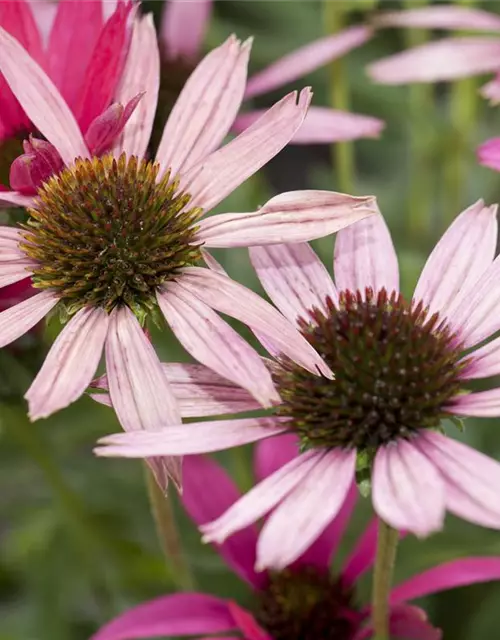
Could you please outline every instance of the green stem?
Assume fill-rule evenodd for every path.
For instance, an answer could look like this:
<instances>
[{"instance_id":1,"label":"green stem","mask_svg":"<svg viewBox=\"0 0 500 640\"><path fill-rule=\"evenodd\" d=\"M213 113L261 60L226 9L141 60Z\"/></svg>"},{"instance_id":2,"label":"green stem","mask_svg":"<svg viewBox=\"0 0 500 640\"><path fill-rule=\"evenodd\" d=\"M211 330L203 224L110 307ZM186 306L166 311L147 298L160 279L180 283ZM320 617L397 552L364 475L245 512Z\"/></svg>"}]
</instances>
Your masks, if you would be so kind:
<instances>
[{"instance_id":1,"label":"green stem","mask_svg":"<svg viewBox=\"0 0 500 640\"><path fill-rule=\"evenodd\" d=\"M389 640L389 598L399 536L398 531L394 529L381 520L379 520L377 550L374 569L372 599L372 608L373 624L375 632L375 640Z\"/></svg>"},{"instance_id":2,"label":"green stem","mask_svg":"<svg viewBox=\"0 0 500 640\"><path fill-rule=\"evenodd\" d=\"M170 494L165 495L161 490L149 468L146 468L146 481L152 516L156 525L157 536L166 560L172 580L180 590L192 590L194 586L194 580L183 549L170 496Z\"/></svg>"},{"instance_id":3,"label":"green stem","mask_svg":"<svg viewBox=\"0 0 500 640\"><path fill-rule=\"evenodd\" d=\"M354 148L352 142L340 142L332 145L332 158L337 175L337 185L339 190L346 193L354 193L355 167ZM333 108L341 110L349 110L350 102L350 89L344 60L340 59L333 61L330 65L330 104ZM324 20L327 33L334 34L344 28L346 22L345 18L347 5L339 0L324 0Z\"/></svg>"}]
</instances>

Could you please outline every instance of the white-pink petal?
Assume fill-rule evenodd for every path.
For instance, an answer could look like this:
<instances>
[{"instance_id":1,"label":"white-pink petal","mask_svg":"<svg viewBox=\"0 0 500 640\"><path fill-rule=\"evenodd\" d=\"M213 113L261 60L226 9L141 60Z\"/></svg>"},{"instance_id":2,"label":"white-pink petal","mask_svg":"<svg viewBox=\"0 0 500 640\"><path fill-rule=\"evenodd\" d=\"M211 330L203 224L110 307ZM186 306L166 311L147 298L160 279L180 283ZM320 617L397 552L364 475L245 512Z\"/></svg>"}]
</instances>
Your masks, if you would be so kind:
<instances>
[{"instance_id":1,"label":"white-pink petal","mask_svg":"<svg viewBox=\"0 0 500 640\"><path fill-rule=\"evenodd\" d=\"M50 291L43 292L31 297L4 311L0 312L0 348L7 345L26 333L40 321L57 304L59 299Z\"/></svg>"},{"instance_id":2,"label":"white-pink petal","mask_svg":"<svg viewBox=\"0 0 500 640\"><path fill-rule=\"evenodd\" d=\"M169 0L165 3L160 30L160 37L168 57L172 59L183 58L191 59L197 56L201 47L204 35L209 22L213 4L212 0Z\"/></svg>"},{"instance_id":3,"label":"white-pink petal","mask_svg":"<svg viewBox=\"0 0 500 640\"><path fill-rule=\"evenodd\" d=\"M401 27L452 30L483 30L487 31L500 30L500 17L496 14L473 8L450 5L440 6L431 6L401 11L382 12L374 18L374 24L378 27Z\"/></svg>"},{"instance_id":4,"label":"white-pink petal","mask_svg":"<svg viewBox=\"0 0 500 640\"><path fill-rule=\"evenodd\" d=\"M305 88L297 97L297 92L290 93L272 107L256 122L235 139L197 164L183 177L182 184L192 196L189 206L198 206L209 211L277 154L291 139L302 123L308 109L312 96L311 89Z\"/></svg>"},{"instance_id":5,"label":"white-pink petal","mask_svg":"<svg viewBox=\"0 0 500 640\"><path fill-rule=\"evenodd\" d=\"M209 306L182 286L182 277L179 283L173 282L168 284L167 288L157 293L157 299L161 310L172 330L185 349L197 360L228 380L232 380L250 393L266 408L281 401L274 387L271 376L261 357L242 337Z\"/></svg>"},{"instance_id":6,"label":"white-pink petal","mask_svg":"<svg viewBox=\"0 0 500 640\"><path fill-rule=\"evenodd\" d=\"M309 312L314 308L326 311L327 307L326 302L328 297L336 304L338 296L335 286L325 267L308 243L298 243L296 244L282 244L267 246L251 247L249 251L251 262L263 287L270 298L287 319L294 322L299 318L309 319Z\"/></svg>"},{"instance_id":7,"label":"white-pink petal","mask_svg":"<svg viewBox=\"0 0 500 640\"><path fill-rule=\"evenodd\" d=\"M15 191L0 191L0 207L4 208L12 206L12 205L20 207L29 208L33 207L35 204L35 198L31 196L23 195Z\"/></svg>"},{"instance_id":8,"label":"white-pink petal","mask_svg":"<svg viewBox=\"0 0 500 640\"><path fill-rule=\"evenodd\" d=\"M39 372L25 396L29 405L29 415L32 420L47 417L56 411L64 408L79 398L91 382L100 361L109 323L109 316L103 309L88 307L80 310L66 325L52 346Z\"/></svg>"},{"instance_id":9,"label":"white-pink petal","mask_svg":"<svg viewBox=\"0 0 500 640\"><path fill-rule=\"evenodd\" d=\"M500 387L488 390L458 395L445 407L449 413L458 415L480 417L500 417Z\"/></svg>"},{"instance_id":10,"label":"white-pink petal","mask_svg":"<svg viewBox=\"0 0 500 640\"><path fill-rule=\"evenodd\" d=\"M442 528L445 514L445 489L443 481L434 464L416 447L418 437L413 441L401 441L381 447L376 454L372 478L372 493L374 509L381 519L396 529L408 530L420 537L424 537Z\"/></svg>"},{"instance_id":11,"label":"white-pink petal","mask_svg":"<svg viewBox=\"0 0 500 640\"><path fill-rule=\"evenodd\" d=\"M383 218L380 213L356 223L340 231L337 235L335 243L334 260L334 277L338 291L347 290L354 292L359 291L364 292L366 287L371 287L375 293L385 288L389 294L399 290L399 274L398 261L390 233Z\"/></svg>"},{"instance_id":12,"label":"white-pink petal","mask_svg":"<svg viewBox=\"0 0 500 640\"><path fill-rule=\"evenodd\" d=\"M218 147L228 132L240 107L246 83L248 62L251 46L251 40L242 44L234 36L230 36L221 46L211 51L197 67L188 80L181 92L165 126L156 157L165 172L169 168L174 176L180 173L185 173L198 162L203 161L212 151Z\"/></svg>"},{"instance_id":13,"label":"white-pink petal","mask_svg":"<svg viewBox=\"0 0 500 640\"><path fill-rule=\"evenodd\" d=\"M333 60L344 55L353 49L362 45L371 37L373 32L369 27L357 26L349 28L334 35L325 37L300 48L285 56L266 68L251 77L248 82L245 94L246 98L253 97L283 86L302 77Z\"/></svg>"},{"instance_id":14,"label":"white-pink petal","mask_svg":"<svg viewBox=\"0 0 500 640\"><path fill-rule=\"evenodd\" d=\"M23 242L23 238L21 230L13 227L0 226L0 263L7 262L22 260L28 259L26 255L19 246L19 241ZM3 266L0 264L0 270Z\"/></svg>"},{"instance_id":15,"label":"white-pink petal","mask_svg":"<svg viewBox=\"0 0 500 640\"><path fill-rule=\"evenodd\" d=\"M341 509L354 477L356 460L356 450L346 451L335 449L322 455L317 464L283 501L265 523L258 539L256 569L261 570L268 568L281 570L299 558L320 535Z\"/></svg>"},{"instance_id":16,"label":"white-pink petal","mask_svg":"<svg viewBox=\"0 0 500 640\"><path fill-rule=\"evenodd\" d=\"M470 379L485 378L500 374L500 337L489 342L470 354L463 357L461 362L469 362L461 374L462 379ZM459 396L456 400L459 406L467 396ZM471 402L466 400L466 404Z\"/></svg>"},{"instance_id":17,"label":"white-pink petal","mask_svg":"<svg viewBox=\"0 0 500 640\"><path fill-rule=\"evenodd\" d=\"M500 68L500 38L481 37L465 37L449 38L419 46L385 58L371 64L368 68L368 74L373 80L385 84L402 84L416 82L434 82L459 79L494 71Z\"/></svg>"},{"instance_id":18,"label":"white-pink petal","mask_svg":"<svg viewBox=\"0 0 500 640\"><path fill-rule=\"evenodd\" d=\"M436 245L423 269L414 292L415 302L423 301L425 306L429 306L429 315L437 312L453 321L453 309L460 305L474 286L477 280L491 264L494 258L497 239L497 205L486 207L483 201L479 200L460 214L450 226Z\"/></svg>"},{"instance_id":19,"label":"white-pink petal","mask_svg":"<svg viewBox=\"0 0 500 640\"><path fill-rule=\"evenodd\" d=\"M13 261L0 261L0 288L4 287L24 279L30 276L33 268L33 262L30 260L22 260L18 259Z\"/></svg>"},{"instance_id":20,"label":"white-pink petal","mask_svg":"<svg viewBox=\"0 0 500 640\"><path fill-rule=\"evenodd\" d=\"M203 219L198 224L199 229L196 236L207 247L237 247L268 244L304 242L329 235L365 218L379 213L375 198L371 196L357 197L335 192L315 190L285 192L274 197L258 210L250 213L233 213L221 214Z\"/></svg>"},{"instance_id":21,"label":"white-pink petal","mask_svg":"<svg viewBox=\"0 0 500 640\"><path fill-rule=\"evenodd\" d=\"M16 39L0 27L0 70L18 100L29 118L37 128L57 149L66 164L72 163L77 156L88 157L88 151L79 127L72 112L50 79L41 68L29 55Z\"/></svg>"}]
</instances>

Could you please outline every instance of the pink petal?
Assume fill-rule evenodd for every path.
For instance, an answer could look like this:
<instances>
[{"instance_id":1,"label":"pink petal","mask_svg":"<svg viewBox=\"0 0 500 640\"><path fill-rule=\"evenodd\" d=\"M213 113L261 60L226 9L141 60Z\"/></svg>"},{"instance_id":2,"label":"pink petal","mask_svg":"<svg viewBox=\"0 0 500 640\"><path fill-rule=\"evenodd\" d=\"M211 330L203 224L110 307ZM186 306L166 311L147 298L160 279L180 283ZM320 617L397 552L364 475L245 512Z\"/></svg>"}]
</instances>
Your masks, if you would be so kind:
<instances>
[{"instance_id":1,"label":"pink petal","mask_svg":"<svg viewBox=\"0 0 500 640\"><path fill-rule=\"evenodd\" d=\"M500 338L497 338L462 358L462 362L469 362L461 374L461 378L468 379L485 378L500 374ZM451 406L456 406L460 407L464 401L464 407L472 406L476 406L476 394L472 394L472 398L470 395L456 397ZM493 400L492 396L489 400Z\"/></svg>"},{"instance_id":2,"label":"pink petal","mask_svg":"<svg viewBox=\"0 0 500 640\"><path fill-rule=\"evenodd\" d=\"M354 140L362 138L378 138L384 126L383 121L373 117L336 110L328 108L311 106L302 125L291 140L291 144L308 144L329 143ZM237 117L231 131L238 133L243 131L255 122L265 112L262 110L253 110Z\"/></svg>"},{"instance_id":3,"label":"pink petal","mask_svg":"<svg viewBox=\"0 0 500 640\"><path fill-rule=\"evenodd\" d=\"M212 0L196 0L192 1L178 0L169 0L164 9L160 31L160 37L169 58L195 58L199 53L204 36L210 20L213 4Z\"/></svg>"},{"instance_id":4,"label":"pink petal","mask_svg":"<svg viewBox=\"0 0 500 640\"><path fill-rule=\"evenodd\" d=\"M480 94L485 98L489 100L492 106L496 106L500 101L500 75L497 71L495 78L481 87Z\"/></svg>"},{"instance_id":5,"label":"pink petal","mask_svg":"<svg viewBox=\"0 0 500 640\"><path fill-rule=\"evenodd\" d=\"M282 433L287 429L286 420L271 417L269 418L253 418L199 422L193 422L188 424L167 426L154 431L138 431L116 434L99 439L100 446L95 451L97 455L107 457L145 458L151 456L166 456L189 455L213 452L253 442Z\"/></svg>"},{"instance_id":6,"label":"pink petal","mask_svg":"<svg viewBox=\"0 0 500 640\"><path fill-rule=\"evenodd\" d=\"M328 272L311 247L304 243L253 247L249 249L250 259L260 281L268 296L288 320L294 322L300 317L308 319L308 312L314 308L326 311L326 299L330 298L335 303L338 299L337 291Z\"/></svg>"},{"instance_id":7,"label":"pink petal","mask_svg":"<svg viewBox=\"0 0 500 640\"><path fill-rule=\"evenodd\" d=\"M208 595L195 593L179 593L160 597L140 605L127 611L104 626L90 640L132 640L138 638L194 635L223 632L234 630L235 625L225 600Z\"/></svg>"},{"instance_id":8,"label":"pink petal","mask_svg":"<svg viewBox=\"0 0 500 640\"><path fill-rule=\"evenodd\" d=\"M251 45L251 40L242 44L234 36L230 36L224 44L210 52L197 67L186 83L169 117L163 132L156 158L165 170L170 169L173 177L180 172L185 173L198 162L204 161L208 154L218 147L228 132L240 107L246 82L247 68Z\"/></svg>"},{"instance_id":9,"label":"pink petal","mask_svg":"<svg viewBox=\"0 0 500 640\"><path fill-rule=\"evenodd\" d=\"M271 376L259 354L233 329L199 298L192 294L182 286L183 278L178 283L172 282L164 292L158 292L157 299L161 310L174 333L186 350L196 359L225 378L233 381L248 391L264 406L268 407L281 401L275 389Z\"/></svg>"},{"instance_id":10,"label":"pink petal","mask_svg":"<svg viewBox=\"0 0 500 640\"><path fill-rule=\"evenodd\" d=\"M33 262L29 260L16 259L15 261L0 261L0 288L1 288L22 280L31 275L33 267Z\"/></svg>"},{"instance_id":11,"label":"pink petal","mask_svg":"<svg viewBox=\"0 0 500 640\"><path fill-rule=\"evenodd\" d=\"M50 79L38 65L15 39L6 32L0 28L0 70L28 116L40 132L56 147L64 161L68 164L73 162L77 156L87 157L88 153L78 125L71 111Z\"/></svg>"},{"instance_id":12,"label":"pink petal","mask_svg":"<svg viewBox=\"0 0 500 640\"><path fill-rule=\"evenodd\" d=\"M160 77L160 57L152 13L135 20L129 51L121 79L115 97L116 101L126 104L135 96L144 92L143 96L129 120L116 144L115 151L116 155L125 152L128 156L135 155L139 158L145 157L153 125L157 105Z\"/></svg>"},{"instance_id":13,"label":"pink petal","mask_svg":"<svg viewBox=\"0 0 500 640\"><path fill-rule=\"evenodd\" d=\"M85 0L64 0L58 3L56 16L50 34L47 56L48 60L48 70L51 78L60 91L70 108L75 109L89 61L103 25L102 10L102 2ZM53 4L48 2L35 2L37 6Z\"/></svg>"},{"instance_id":14,"label":"pink petal","mask_svg":"<svg viewBox=\"0 0 500 640\"><path fill-rule=\"evenodd\" d=\"M312 471L319 462L321 457L317 451L310 450L294 459L252 488L219 518L201 528L204 534L203 541L208 542L221 542L236 532L255 522L271 510L303 481Z\"/></svg>"},{"instance_id":15,"label":"pink petal","mask_svg":"<svg viewBox=\"0 0 500 640\"><path fill-rule=\"evenodd\" d=\"M485 391L482 391L460 395L453 399L446 407L447 412L458 415L481 417L500 417L500 389L496 388ZM498 357L493 353L493 360L497 369L499 365ZM485 346L490 347L491 343Z\"/></svg>"},{"instance_id":16,"label":"pink petal","mask_svg":"<svg viewBox=\"0 0 500 640\"><path fill-rule=\"evenodd\" d=\"M240 607L234 601L229 601L228 604L229 609L237 625L239 630L243 632L245 640L273 640L260 626L249 612Z\"/></svg>"},{"instance_id":17,"label":"pink petal","mask_svg":"<svg viewBox=\"0 0 500 640\"><path fill-rule=\"evenodd\" d=\"M442 477L445 484L446 502L447 508L456 515L476 524L496 529L500 529L500 495L498 491L500 484L500 464L487 456L474 450L466 445L434 432L429 432L419 439L418 444L420 449L431 461Z\"/></svg>"},{"instance_id":18,"label":"pink petal","mask_svg":"<svg viewBox=\"0 0 500 640\"><path fill-rule=\"evenodd\" d=\"M373 19L377 27L402 27L432 29L455 30L463 29L468 31L473 30L482 30L489 31L500 30L500 19L498 15L477 9L448 5L442 6L432 6L402 11L382 12Z\"/></svg>"},{"instance_id":19,"label":"pink petal","mask_svg":"<svg viewBox=\"0 0 500 640\"><path fill-rule=\"evenodd\" d=\"M442 636L442 632L437 628L433 627L427 618L427 614L416 606L400 605L395 607L391 607L389 621L391 637L400 638L403 640L441 640Z\"/></svg>"},{"instance_id":20,"label":"pink petal","mask_svg":"<svg viewBox=\"0 0 500 640\"><path fill-rule=\"evenodd\" d=\"M5 206L9 207L12 205L19 207L31 208L34 206L35 202L34 198L31 196L21 194L15 191L0 191L0 208Z\"/></svg>"},{"instance_id":21,"label":"pink petal","mask_svg":"<svg viewBox=\"0 0 500 640\"><path fill-rule=\"evenodd\" d=\"M240 493L236 486L224 469L208 456L187 456L184 461L185 478L182 499L185 508L192 519L199 526L219 517L239 499ZM253 587L258 588L265 585L265 575L256 573L254 569L257 534L255 527L247 527L234 534L218 547L219 553L233 570Z\"/></svg>"},{"instance_id":22,"label":"pink petal","mask_svg":"<svg viewBox=\"0 0 500 640\"><path fill-rule=\"evenodd\" d=\"M286 355L296 362L314 373L320 371L327 376L331 376L330 370L309 344L293 326L275 309L256 294L250 290L227 277L204 268L196 267L191 267L184 270L182 276L182 286L193 295L201 300L210 307L237 319L265 335Z\"/></svg>"},{"instance_id":23,"label":"pink petal","mask_svg":"<svg viewBox=\"0 0 500 640\"><path fill-rule=\"evenodd\" d=\"M469 557L440 564L409 579L395 587L391 593L390 601L394 604L411 600L452 588L500 579L500 557Z\"/></svg>"},{"instance_id":24,"label":"pink petal","mask_svg":"<svg viewBox=\"0 0 500 640\"><path fill-rule=\"evenodd\" d=\"M353 223L379 212L373 196L356 197L334 192L309 190L286 192L274 197L256 211L251 213L230 213L211 216L200 221L197 237L207 247L235 247L270 244L275 244L284 242L293 243L308 241L334 233Z\"/></svg>"},{"instance_id":25,"label":"pink petal","mask_svg":"<svg viewBox=\"0 0 500 640\"><path fill-rule=\"evenodd\" d=\"M277 154L291 139L302 123L310 103L312 95L310 88L305 88L297 97L297 92L290 93L272 107L255 123L235 139L194 166L190 170L183 178L182 183L186 189L193 196L189 206L201 206L205 211L209 211Z\"/></svg>"},{"instance_id":26,"label":"pink petal","mask_svg":"<svg viewBox=\"0 0 500 640\"><path fill-rule=\"evenodd\" d=\"M465 37L449 38L419 46L388 57L371 64L368 68L368 74L374 81L386 84L400 84L416 82L435 82L459 79L494 71L500 68L500 38L479 37Z\"/></svg>"},{"instance_id":27,"label":"pink petal","mask_svg":"<svg viewBox=\"0 0 500 640\"><path fill-rule=\"evenodd\" d=\"M26 254L20 249L19 244L23 239L21 230L13 227L0 226L0 263L26 259Z\"/></svg>"},{"instance_id":28,"label":"pink petal","mask_svg":"<svg viewBox=\"0 0 500 640\"><path fill-rule=\"evenodd\" d=\"M33 327L58 303L59 299L50 291L45 291L27 299L12 307L0 312L0 348L7 345L26 333Z\"/></svg>"},{"instance_id":29,"label":"pink petal","mask_svg":"<svg viewBox=\"0 0 500 640\"><path fill-rule=\"evenodd\" d=\"M372 30L367 27L359 26L349 28L334 35L325 37L300 48L289 54L253 76L248 80L245 96L247 98L253 97L283 86L304 76L318 68L342 56L365 43L372 35Z\"/></svg>"},{"instance_id":30,"label":"pink petal","mask_svg":"<svg viewBox=\"0 0 500 640\"><path fill-rule=\"evenodd\" d=\"M52 346L39 372L25 396L29 404L29 415L32 420L47 417L53 413L68 406L82 395L90 383L100 361L108 328L109 316L103 309L89 307L82 309L69 321Z\"/></svg>"},{"instance_id":31,"label":"pink petal","mask_svg":"<svg viewBox=\"0 0 500 640\"><path fill-rule=\"evenodd\" d=\"M500 171L500 138L494 138L488 140L477 148L477 158L479 163L496 171Z\"/></svg>"},{"instance_id":32,"label":"pink petal","mask_svg":"<svg viewBox=\"0 0 500 640\"><path fill-rule=\"evenodd\" d=\"M399 276L398 261L389 231L383 217L379 214L357 223L339 232L336 238L334 257L334 276L338 291L344 290L364 292L366 287L371 287L376 293L384 287L389 294L399 290Z\"/></svg>"},{"instance_id":33,"label":"pink petal","mask_svg":"<svg viewBox=\"0 0 500 640\"><path fill-rule=\"evenodd\" d=\"M429 305L429 316L438 311L442 316L453 318L453 314L450 309L458 307L474 286L477 280L491 264L494 258L497 239L497 206L485 207L484 201L480 200L459 215L444 234L429 257L423 269L414 293L414 301L423 301L425 306Z\"/></svg>"},{"instance_id":34,"label":"pink petal","mask_svg":"<svg viewBox=\"0 0 500 640\"><path fill-rule=\"evenodd\" d=\"M289 433L273 438L260 441L254 446L254 470L256 479L259 481L263 480L277 471L286 464L299 456L299 441L296 435Z\"/></svg>"},{"instance_id":35,"label":"pink petal","mask_svg":"<svg viewBox=\"0 0 500 640\"><path fill-rule=\"evenodd\" d=\"M372 479L373 487L373 506L379 517L396 529L407 529L419 537L423 537L442 528L445 514L445 487L435 464L419 451L415 443L423 436L419 436L415 441L399 441L380 448L376 454Z\"/></svg>"},{"instance_id":36,"label":"pink petal","mask_svg":"<svg viewBox=\"0 0 500 640\"><path fill-rule=\"evenodd\" d=\"M375 559L378 531L378 519L374 518L370 523L357 542L355 547L344 563L341 573L343 581L348 585L354 585L358 579L372 567Z\"/></svg>"},{"instance_id":37,"label":"pink petal","mask_svg":"<svg viewBox=\"0 0 500 640\"><path fill-rule=\"evenodd\" d=\"M271 515L264 525L257 544L257 571L269 568L279 570L283 569L302 555L325 529L328 524L338 513L346 497L354 477L356 458L355 450L347 452L340 449L335 449L319 456L318 462L302 481L295 487Z\"/></svg>"}]
</instances>

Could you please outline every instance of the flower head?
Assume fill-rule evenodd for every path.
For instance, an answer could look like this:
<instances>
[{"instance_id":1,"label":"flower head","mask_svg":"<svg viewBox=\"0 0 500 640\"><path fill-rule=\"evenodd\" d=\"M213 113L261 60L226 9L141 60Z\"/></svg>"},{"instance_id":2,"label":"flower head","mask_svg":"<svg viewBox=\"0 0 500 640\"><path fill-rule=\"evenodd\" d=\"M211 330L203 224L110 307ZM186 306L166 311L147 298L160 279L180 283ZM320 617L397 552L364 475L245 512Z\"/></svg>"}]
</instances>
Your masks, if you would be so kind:
<instances>
[{"instance_id":1,"label":"flower head","mask_svg":"<svg viewBox=\"0 0 500 640\"><path fill-rule=\"evenodd\" d=\"M337 235L334 262L335 284L308 244L250 248L251 258L262 285L277 307L293 322L330 367L335 379L308 372L269 340L264 343L276 358L269 366L281 400L274 417L274 431L290 431L298 436L301 455L257 486L215 522L204 526L206 540L220 540L275 508L260 536L258 566L282 568L295 560L320 533L339 510L355 474L363 485L371 482L373 506L380 517L395 528L425 536L442 527L446 509L474 523L500 529L500 501L495 488L500 479L500 464L445 435L440 426L443 417L500 416L500 389L472 392L467 389L468 380L491 377L500 371L499 338L479 346L500 328L496 307L500 293L498 282L500 258L494 259L497 235L496 206L486 207L481 200L462 213L444 235L428 259L411 299L407 300L399 290L398 262L389 233L380 215L356 224ZM172 441L167 431L146 435L118 435L107 439L99 454L138 457L156 453L189 453L199 427L186 425L183 439ZM233 421L215 423L208 438L196 451L221 449L250 437L254 427Z\"/></svg>"},{"instance_id":2,"label":"flower head","mask_svg":"<svg viewBox=\"0 0 500 640\"><path fill-rule=\"evenodd\" d=\"M0 192L4 200L28 206L29 222L19 228L0 227L0 285L5 286L30 276L40 293L0 314L0 347L12 342L56 307L65 325L27 394L31 419L47 416L77 399L90 384L104 349L111 397L121 424L127 429L152 429L181 423L180 411L155 353L143 330L147 319L158 320L162 314L189 353L219 373L238 381L266 406L278 401L271 377L258 355L214 310L225 312L276 339L290 356L293 350L306 368L328 372L328 368L296 329L267 302L231 280L199 266L203 247L228 247L308 239L331 233L352 222L377 212L373 197L359 198L325 192L292 192L275 197L256 212L203 217L228 194L283 148L303 121L312 94L309 89L287 95L241 136L218 150L231 125L243 97L250 43L242 44L233 36L200 63L185 87L168 120L154 162L145 158L154 116L159 82L159 53L151 15L135 22L128 58L117 94L118 103L103 113L84 137L66 102L45 73L12 37L0 30L0 67L16 96L47 141L28 140L20 167L25 167L23 191Z\"/></svg>"},{"instance_id":3,"label":"flower head","mask_svg":"<svg viewBox=\"0 0 500 640\"><path fill-rule=\"evenodd\" d=\"M275 571L255 572L254 561L258 548L257 529L249 525L219 545L219 552L227 563L253 590L250 610L246 610L233 601L199 593L166 595L132 609L110 622L94 635L92 640L128 640L158 635L201 637L217 634L241 635L248 640L359 640L371 638L370 608L362 604L356 583L372 566L375 555L378 522L373 521L359 539L338 572L329 569L355 505L356 491L351 487L339 513L328 525L322 536L302 553L291 566ZM439 640L441 633L428 622L424 612L407 603L413 599L453 587L499 579L500 575L500 559L493 557L462 558L436 566L394 587L390 595L390 631L397 638ZM193 520L199 525L218 516L238 499L238 489L220 466L208 458L193 456L185 459L186 473L183 502ZM262 480L279 471L283 464L295 460L296 448L293 435L258 443L255 458L255 473ZM288 526L295 526L293 518Z\"/></svg>"}]
</instances>

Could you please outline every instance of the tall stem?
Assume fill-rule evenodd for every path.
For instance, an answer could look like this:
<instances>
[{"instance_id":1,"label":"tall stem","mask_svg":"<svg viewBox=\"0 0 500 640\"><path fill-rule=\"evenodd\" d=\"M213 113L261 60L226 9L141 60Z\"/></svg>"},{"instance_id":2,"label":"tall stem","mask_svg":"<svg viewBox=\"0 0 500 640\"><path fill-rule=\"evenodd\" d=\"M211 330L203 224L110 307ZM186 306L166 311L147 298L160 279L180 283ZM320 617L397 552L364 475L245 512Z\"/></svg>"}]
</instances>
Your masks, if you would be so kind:
<instances>
[{"instance_id":1,"label":"tall stem","mask_svg":"<svg viewBox=\"0 0 500 640\"><path fill-rule=\"evenodd\" d=\"M166 495L162 492L149 468L146 468L146 480L152 515L155 523L158 539L165 557L171 578L178 588L182 590L193 590L194 582L182 545L171 500L170 494Z\"/></svg>"},{"instance_id":2,"label":"tall stem","mask_svg":"<svg viewBox=\"0 0 500 640\"><path fill-rule=\"evenodd\" d=\"M341 191L347 193L354 193L355 170L354 149L352 142L339 142L332 146L332 157L337 175L337 188ZM341 110L348 110L350 103L350 89L344 61L341 59L333 61L330 65L330 87L329 92L330 98L329 102L333 108ZM338 33L345 25L347 4L339 0L324 0L324 20L327 32L331 34Z\"/></svg>"},{"instance_id":3,"label":"tall stem","mask_svg":"<svg viewBox=\"0 0 500 640\"><path fill-rule=\"evenodd\" d=\"M389 598L399 536L398 532L381 520L379 522L377 548L374 571L372 597L372 608L373 624L375 632L375 640L389 640Z\"/></svg>"}]
</instances>

